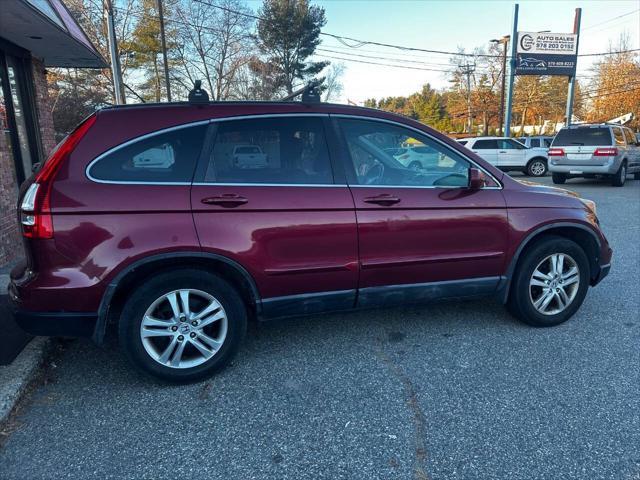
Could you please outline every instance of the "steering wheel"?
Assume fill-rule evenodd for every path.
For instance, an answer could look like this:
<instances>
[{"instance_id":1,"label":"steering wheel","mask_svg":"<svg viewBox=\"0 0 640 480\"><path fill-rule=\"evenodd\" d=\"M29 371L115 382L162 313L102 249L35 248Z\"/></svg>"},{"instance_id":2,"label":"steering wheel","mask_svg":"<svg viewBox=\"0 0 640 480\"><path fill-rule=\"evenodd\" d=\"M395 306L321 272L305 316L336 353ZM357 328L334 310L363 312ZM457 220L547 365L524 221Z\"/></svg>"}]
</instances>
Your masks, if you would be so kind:
<instances>
[{"instance_id":1,"label":"steering wheel","mask_svg":"<svg viewBox=\"0 0 640 480\"><path fill-rule=\"evenodd\" d=\"M364 180L364 184L369 185L379 184L383 177L385 169L383 163L377 163L370 168L365 174Z\"/></svg>"}]
</instances>

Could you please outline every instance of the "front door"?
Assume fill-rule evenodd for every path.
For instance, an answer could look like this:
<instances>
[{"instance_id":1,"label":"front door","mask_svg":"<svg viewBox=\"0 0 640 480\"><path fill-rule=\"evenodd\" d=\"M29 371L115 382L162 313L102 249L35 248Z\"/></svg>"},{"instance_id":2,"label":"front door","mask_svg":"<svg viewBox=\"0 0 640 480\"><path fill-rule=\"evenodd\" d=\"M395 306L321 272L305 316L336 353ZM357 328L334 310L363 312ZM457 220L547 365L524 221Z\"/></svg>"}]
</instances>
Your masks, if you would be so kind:
<instances>
[{"instance_id":1,"label":"front door","mask_svg":"<svg viewBox=\"0 0 640 480\"><path fill-rule=\"evenodd\" d=\"M346 165L350 186L355 202L359 236L360 262L359 303L363 305L426 300L435 297L490 293L495 289L504 266L508 226L505 204L498 182L491 180L487 189L468 190L468 168L473 165L461 155L438 141L415 130L386 122L346 118L336 119L342 132L348 155ZM386 153L408 141L423 144L439 152L438 162L418 170L408 168Z\"/></svg>"},{"instance_id":2,"label":"front door","mask_svg":"<svg viewBox=\"0 0 640 480\"><path fill-rule=\"evenodd\" d=\"M526 151L527 151L525 146L515 140L509 139L499 139L498 161L497 165L500 167L524 166L526 164L525 159Z\"/></svg>"},{"instance_id":3,"label":"front door","mask_svg":"<svg viewBox=\"0 0 640 480\"><path fill-rule=\"evenodd\" d=\"M214 138L197 171L191 194L195 223L203 251L224 255L244 266L254 279L262 299L264 316L277 316L354 307L357 284L357 231L352 197L343 178L334 178L325 131L326 116L275 117L233 120L213 123ZM250 150L260 161L249 161L241 155Z\"/></svg>"}]
</instances>

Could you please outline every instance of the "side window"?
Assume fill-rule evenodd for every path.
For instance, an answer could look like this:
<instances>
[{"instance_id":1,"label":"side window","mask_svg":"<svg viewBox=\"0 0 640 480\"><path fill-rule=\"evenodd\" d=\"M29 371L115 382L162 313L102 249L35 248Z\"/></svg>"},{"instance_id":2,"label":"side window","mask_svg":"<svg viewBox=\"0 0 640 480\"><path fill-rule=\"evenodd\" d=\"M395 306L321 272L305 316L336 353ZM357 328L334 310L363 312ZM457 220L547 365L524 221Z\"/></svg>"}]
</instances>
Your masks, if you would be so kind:
<instances>
[{"instance_id":1,"label":"side window","mask_svg":"<svg viewBox=\"0 0 640 480\"><path fill-rule=\"evenodd\" d=\"M551 146L552 140L552 139L545 138L543 141L544 141L544 148L549 148Z\"/></svg>"},{"instance_id":2,"label":"side window","mask_svg":"<svg viewBox=\"0 0 640 480\"><path fill-rule=\"evenodd\" d=\"M158 183L191 182L196 163L200 154L207 125L198 125L189 127L179 128L163 133L155 134L114 150L98 160L89 168L88 175L97 180L117 182L149 182Z\"/></svg>"},{"instance_id":3,"label":"side window","mask_svg":"<svg viewBox=\"0 0 640 480\"><path fill-rule=\"evenodd\" d=\"M626 129L623 129L625 135L626 141L628 145L635 145L636 141L636 140L631 130L624 128Z\"/></svg>"},{"instance_id":4,"label":"side window","mask_svg":"<svg viewBox=\"0 0 640 480\"><path fill-rule=\"evenodd\" d=\"M502 140L498 140L499 144L499 148L502 149L518 150L526 148L524 145L517 141L509 139L500 139Z\"/></svg>"},{"instance_id":5,"label":"side window","mask_svg":"<svg viewBox=\"0 0 640 480\"><path fill-rule=\"evenodd\" d=\"M356 183L360 185L425 186L464 187L468 185L468 170L471 164L458 154L433 140L412 130L381 122L362 120L339 120L353 165ZM405 148L405 152L398 155L393 154L394 149Z\"/></svg>"},{"instance_id":6,"label":"side window","mask_svg":"<svg viewBox=\"0 0 640 480\"><path fill-rule=\"evenodd\" d=\"M612 128L614 134L615 142L618 145L625 145L625 141L621 128L617 127Z\"/></svg>"},{"instance_id":7,"label":"side window","mask_svg":"<svg viewBox=\"0 0 640 480\"><path fill-rule=\"evenodd\" d=\"M490 149L498 149L498 141L494 139L490 139L488 140L477 140L473 146L473 149L481 150Z\"/></svg>"},{"instance_id":8,"label":"side window","mask_svg":"<svg viewBox=\"0 0 640 480\"><path fill-rule=\"evenodd\" d=\"M249 120L230 120L219 123L214 144L204 176L204 182L235 183L252 183L263 184L267 183L288 184L333 184L333 177L322 120L318 118L306 117L284 117Z\"/></svg>"},{"instance_id":9,"label":"side window","mask_svg":"<svg viewBox=\"0 0 640 480\"><path fill-rule=\"evenodd\" d=\"M465 145L468 143L466 140L461 140L457 142L464 146Z\"/></svg>"}]
</instances>

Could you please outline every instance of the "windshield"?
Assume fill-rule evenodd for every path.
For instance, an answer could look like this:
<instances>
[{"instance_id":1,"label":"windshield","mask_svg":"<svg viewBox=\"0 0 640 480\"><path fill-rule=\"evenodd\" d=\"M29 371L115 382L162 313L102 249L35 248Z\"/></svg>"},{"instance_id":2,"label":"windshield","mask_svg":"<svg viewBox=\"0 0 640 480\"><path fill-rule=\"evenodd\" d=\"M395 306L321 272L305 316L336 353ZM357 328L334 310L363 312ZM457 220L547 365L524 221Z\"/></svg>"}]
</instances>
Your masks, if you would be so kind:
<instances>
[{"instance_id":1,"label":"windshield","mask_svg":"<svg viewBox=\"0 0 640 480\"><path fill-rule=\"evenodd\" d=\"M553 141L552 146L595 146L610 145L612 144L612 140L609 128L602 127L600 128L574 128L562 129L556 136Z\"/></svg>"}]
</instances>

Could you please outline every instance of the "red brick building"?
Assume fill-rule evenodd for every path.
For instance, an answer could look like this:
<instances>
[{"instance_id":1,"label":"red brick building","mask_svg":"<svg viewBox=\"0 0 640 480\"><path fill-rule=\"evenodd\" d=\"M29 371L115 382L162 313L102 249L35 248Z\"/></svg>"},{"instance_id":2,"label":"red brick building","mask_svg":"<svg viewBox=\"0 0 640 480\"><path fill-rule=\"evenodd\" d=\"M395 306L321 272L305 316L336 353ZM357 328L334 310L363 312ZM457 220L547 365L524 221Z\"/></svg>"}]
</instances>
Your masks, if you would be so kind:
<instances>
[{"instance_id":1,"label":"red brick building","mask_svg":"<svg viewBox=\"0 0 640 480\"><path fill-rule=\"evenodd\" d=\"M0 13L0 267L19 258L22 254L21 241L15 211L19 186L31 173L33 166L46 158L55 145L53 123L46 82L46 67L80 67L103 68L107 66L104 60L96 50L68 10L60 0L1 0Z\"/></svg>"}]
</instances>

